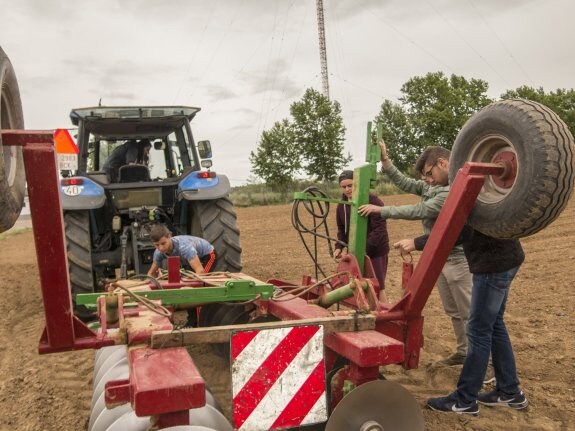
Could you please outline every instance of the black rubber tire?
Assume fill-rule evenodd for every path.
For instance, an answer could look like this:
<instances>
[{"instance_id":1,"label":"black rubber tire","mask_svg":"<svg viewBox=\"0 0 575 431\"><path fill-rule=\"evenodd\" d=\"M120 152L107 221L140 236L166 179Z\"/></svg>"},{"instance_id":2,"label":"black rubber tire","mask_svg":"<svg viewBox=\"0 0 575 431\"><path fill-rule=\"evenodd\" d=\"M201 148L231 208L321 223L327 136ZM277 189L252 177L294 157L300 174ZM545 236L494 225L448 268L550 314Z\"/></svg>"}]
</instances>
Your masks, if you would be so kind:
<instances>
[{"instance_id":1,"label":"black rubber tire","mask_svg":"<svg viewBox=\"0 0 575 431\"><path fill-rule=\"evenodd\" d=\"M95 291L91 255L91 247L89 213L88 211L72 211L64 213L64 220L69 271L72 294L73 298L79 293L92 293Z\"/></svg>"},{"instance_id":2,"label":"black rubber tire","mask_svg":"<svg viewBox=\"0 0 575 431\"><path fill-rule=\"evenodd\" d=\"M191 202L192 210L191 235L202 237L211 243L215 248L217 257L215 265L211 272L217 271L240 272L242 268L241 261L240 231L237 226L237 217L231 201L228 197L218 199L209 201L197 201Z\"/></svg>"},{"instance_id":3,"label":"black rubber tire","mask_svg":"<svg viewBox=\"0 0 575 431\"><path fill-rule=\"evenodd\" d=\"M225 307L229 309L221 319L218 326L233 325L237 325L244 324L248 322L250 317L250 310L245 310L245 308L241 306L233 306L229 307ZM214 349L219 356L228 362L230 359L230 342L224 343L213 344Z\"/></svg>"},{"instance_id":4,"label":"black rubber tire","mask_svg":"<svg viewBox=\"0 0 575 431\"><path fill-rule=\"evenodd\" d=\"M498 101L486 107L471 117L459 132L452 150L450 162L450 183L454 180L458 170L467 162L493 162L495 157L503 151L514 153L517 161L517 174L512 186L508 188L498 187L491 177L487 177L468 222L477 230L487 235L498 238L519 238L534 234L547 226L557 218L566 205L572 192L575 179L575 146L572 134L565 123L552 111L544 105L524 99Z\"/></svg>"},{"instance_id":5,"label":"black rubber tire","mask_svg":"<svg viewBox=\"0 0 575 431\"><path fill-rule=\"evenodd\" d=\"M223 305L219 304L208 304L201 307L199 319L199 326L202 327L212 326L211 321L214 315L219 309Z\"/></svg>"},{"instance_id":6,"label":"black rubber tire","mask_svg":"<svg viewBox=\"0 0 575 431\"><path fill-rule=\"evenodd\" d=\"M24 202L25 188L25 174L21 147L3 147L0 134L0 232L4 232L13 226L20 214ZM0 129L24 129L23 115L19 90L15 74L11 63L4 51L0 47Z\"/></svg>"}]
</instances>

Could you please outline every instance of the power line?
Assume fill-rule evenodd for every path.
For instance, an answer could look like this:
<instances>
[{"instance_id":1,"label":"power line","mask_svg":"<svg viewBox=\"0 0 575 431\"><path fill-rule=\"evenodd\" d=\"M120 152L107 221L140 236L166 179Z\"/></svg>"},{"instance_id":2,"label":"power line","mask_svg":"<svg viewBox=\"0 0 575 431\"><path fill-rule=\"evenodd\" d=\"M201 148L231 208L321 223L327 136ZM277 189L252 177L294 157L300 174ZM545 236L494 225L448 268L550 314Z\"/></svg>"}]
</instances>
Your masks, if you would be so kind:
<instances>
[{"instance_id":1,"label":"power line","mask_svg":"<svg viewBox=\"0 0 575 431\"><path fill-rule=\"evenodd\" d=\"M511 86L507 80L492 66L490 62L489 62L475 49L451 23L451 22L446 19L433 5L429 0L425 0L428 5L454 32L482 61L494 72L498 75L501 80L505 82L506 85Z\"/></svg>"},{"instance_id":2,"label":"power line","mask_svg":"<svg viewBox=\"0 0 575 431\"><path fill-rule=\"evenodd\" d=\"M481 19L488 28L489 28L496 38L501 44L507 53L520 70L522 71L527 78L529 82L533 82L529 75L526 71L511 52L504 42L499 36L498 34L489 23L483 16L479 11L475 5L472 0L468 0L468 1L476 13Z\"/></svg>"},{"instance_id":3,"label":"power line","mask_svg":"<svg viewBox=\"0 0 575 431\"><path fill-rule=\"evenodd\" d=\"M367 8L368 11L398 34L403 38L410 42L413 45L419 49L424 52L430 57L440 64L447 70L451 73L453 73L453 68L447 64L424 47L419 44L406 34L404 33L395 26L392 23L378 15L370 8Z\"/></svg>"}]
</instances>

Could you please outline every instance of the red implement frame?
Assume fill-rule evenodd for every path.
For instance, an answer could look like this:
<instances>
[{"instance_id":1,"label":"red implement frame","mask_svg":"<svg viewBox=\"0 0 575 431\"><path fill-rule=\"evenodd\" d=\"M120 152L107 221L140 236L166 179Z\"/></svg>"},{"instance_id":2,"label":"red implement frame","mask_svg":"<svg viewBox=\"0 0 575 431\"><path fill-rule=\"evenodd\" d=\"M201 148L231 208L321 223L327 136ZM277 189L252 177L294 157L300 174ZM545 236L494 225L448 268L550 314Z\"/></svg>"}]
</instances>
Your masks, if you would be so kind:
<instances>
[{"instance_id":1,"label":"red implement frame","mask_svg":"<svg viewBox=\"0 0 575 431\"><path fill-rule=\"evenodd\" d=\"M327 368L332 369L338 356L346 357L351 363L345 370L345 378L357 385L378 378L379 367L388 364L401 364L408 369L418 366L420 348L423 344L423 309L442 268L473 206L487 175L503 176L509 169L502 164L466 163L457 176L417 266L406 287L402 298L395 304L379 304L373 312L376 316L376 330L328 334L325 338ZM103 332L96 333L75 317L72 310L59 180L52 131L1 130L3 145L23 146L23 150L46 323L39 345L40 354L90 348L95 349L120 342ZM106 388L106 400L111 405L130 402L138 415L159 415L157 427L189 424L187 410L204 405L204 382L185 348L154 349L151 356L145 341L155 329L165 329L171 325L166 319L153 326L148 333L137 337L139 345L130 347L130 380L110 382ZM318 307L310 307L304 299L295 298L289 302L259 301L259 307L284 320L324 317L330 313ZM351 273L362 274L352 260L343 263ZM180 281L176 271L172 271L168 282L175 285ZM176 377L168 365L178 361L179 371Z\"/></svg>"},{"instance_id":2,"label":"red implement frame","mask_svg":"<svg viewBox=\"0 0 575 431\"><path fill-rule=\"evenodd\" d=\"M423 345L423 309L435 284L443 266L461 231L488 175L500 177L513 170L513 167L502 163L479 163L467 162L458 173L417 265L405 288L402 298L394 304L382 304L372 312L376 317L376 331L364 331L359 335L348 333L328 334L325 339L325 345L329 349L326 360L327 369L336 361L329 359L340 355L350 360L350 366L347 372L351 381L357 385L372 379L378 366L389 364L401 364L407 369L418 367L420 350ZM295 299L287 302L273 302L268 306L271 313L283 319L295 319L321 317L325 315L316 308L306 307ZM356 277L360 276L361 272L355 259L342 260L336 272L348 271ZM268 281L279 286L287 283L277 280Z\"/></svg>"},{"instance_id":3,"label":"red implement frame","mask_svg":"<svg viewBox=\"0 0 575 431\"><path fill-rule=\"evenodd\" d=\"M115 339L107 336L105 332L97 334L73 315L66 250L59 179L53 139L55 131L36 131L2 130L2 145L22 145L28 189L32 222L45 315L45 327L39 345L40 354L91 348L95 349L115 344ZM130 347L130 379L126 381L113 381L106 384L106 400L109 406L130 402L135 412L140 416L157 415L156 426L161 427L189 424L189 409L203 406L205 402L205 383L185 348L156 349L151 353L145 344ZM173 328L169 320L164 318L162 322L155 322L154 326L160 329Z\"/></svg>"}]
</instances>

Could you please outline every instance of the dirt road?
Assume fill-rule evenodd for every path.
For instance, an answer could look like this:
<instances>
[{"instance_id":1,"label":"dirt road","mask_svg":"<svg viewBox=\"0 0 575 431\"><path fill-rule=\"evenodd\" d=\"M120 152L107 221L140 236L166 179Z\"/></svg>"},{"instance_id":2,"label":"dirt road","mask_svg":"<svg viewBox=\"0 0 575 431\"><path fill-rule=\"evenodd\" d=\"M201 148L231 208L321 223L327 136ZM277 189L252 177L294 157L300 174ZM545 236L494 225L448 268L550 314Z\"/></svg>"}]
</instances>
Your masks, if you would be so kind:
<instances>
[{"instance_id":1,"label":"dirt road","mask_svg":"<svg viewBox=\"0 0 575 431\"><path fill-rule=\"evenodd\" d=\"M424 330L426 341L418 370L405 371L398 367L386 367L383 371L388 379L400 382L410 390L422 405L427 431L464 430L517 431L521 430L564 431L575 429L575 338L572 331L575 326L575 228L575 199L556 222L544 231L522 241L528 257L511 289L506 317L515 350L520 378L531 403L528 411L512 411L508 409L482 408L479 418L460 417L432 412L423 408L426 397L446 394L453 389L459 372L457 368L433 368L430 364L452 352L454 342L449 321L443 313L437 293L433 292L426 308ZM44 324L32 231L22 230L0 236L0 284L2 291L0 306L0 430L80 430L86 427L90 408L92 369L94 352L86 351L39 356L36 349ZM238 209L244 267L243 271L260 279L277 278L298 282L303 274L311 270L311 262L290 222L290 205ZM393 300L399 299L401 259L392 252L388 277L388 296ZM388 225L391 241L418 234L421 226L416 222L390 221ZM414 202L413 196L389 196L384 199L387 205ZM321 259L330 272L335 268L326 256Z\"/></svg>"}]
</instances>

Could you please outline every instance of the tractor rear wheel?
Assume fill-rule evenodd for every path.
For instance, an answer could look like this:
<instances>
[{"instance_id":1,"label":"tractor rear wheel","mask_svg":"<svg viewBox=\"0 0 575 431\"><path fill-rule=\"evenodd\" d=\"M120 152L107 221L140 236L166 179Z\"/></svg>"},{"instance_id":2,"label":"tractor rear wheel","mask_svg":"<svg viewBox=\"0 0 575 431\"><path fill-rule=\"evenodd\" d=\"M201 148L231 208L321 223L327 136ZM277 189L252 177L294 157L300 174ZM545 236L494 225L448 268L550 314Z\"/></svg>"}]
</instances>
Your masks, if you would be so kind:
<instances>
[{"instance_id":1,"label":"tractor rear wheel","mask_svg":"<svg viewBox=\"0 0 575 431\"><path fill-rule=\"evenodd\" d=\"M216 263L212 271L240 272L242 267L241 260L240 232L237 226L237 217L231 201L227 196L219 199L207 201L194 201L190 203L192 207L191 234L197 236L204 238L214 246L217 256Z\"/></svg>"},{"instance_id":2,"label":"tractor rear wheel","mask_svg":"<svg viewBox=\"0 0 575 431\"><path fill-rule=\"evenodd\" d=\"M487 106L469 119L457 136L450 159L450 183L454 180L458 170L467 162L495 163L507 159L514 167L506 180L492 176L487 177L469 219L470 226L489 236L500 238L521 238L535 233L544 228L557 218L566 205L572 192L575 179L575 147L573 136L564 122L555 113L545 106L529 100L519 99L499 101Z\"/></svg>"},{"instance_id":3,"label":"tractor rear wheel","mask_svg":"<svg viewBox=\"0 0 575 431\"><path fill-rule=\"evenodd\" d=\"M95 291L91 256L91 239L90 232L89 211L72 211L64 213L64 220L68 263L72 296L75 314L83 320L91 318L93 313L89 312L84 306L75 306L75 300L77 293L92 293Z\"/></svg>"},{"instance_id":4,"label":"tractor rear wheel","mask_svg":"<svg viewBox=\"0 0 575 431\"><path fill-rule=\"evenodd\" d=\"M2 146L2 139L0 134L0 232L7 230L13 226L17 219L23 206L25 191L25 176L22 152L22 148L13 146ZM16 77L12 65L4 51L0 47L0 129L24 129L24 123L20 96Z\"/></svg>"}]
</instances>

